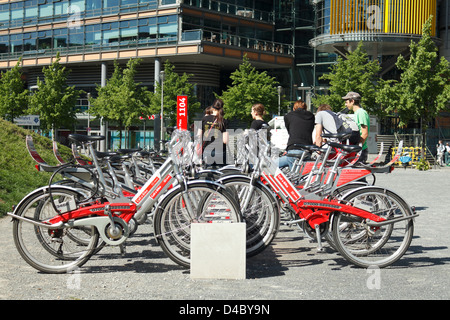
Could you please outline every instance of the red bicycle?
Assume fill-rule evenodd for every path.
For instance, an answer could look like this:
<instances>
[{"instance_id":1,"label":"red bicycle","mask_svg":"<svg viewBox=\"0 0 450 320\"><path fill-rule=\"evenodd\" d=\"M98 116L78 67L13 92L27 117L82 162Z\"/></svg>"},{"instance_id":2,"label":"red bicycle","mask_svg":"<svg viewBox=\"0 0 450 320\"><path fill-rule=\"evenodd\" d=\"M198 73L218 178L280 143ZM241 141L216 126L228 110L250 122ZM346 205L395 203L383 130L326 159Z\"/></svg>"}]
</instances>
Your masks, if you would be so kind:
<instances>
[{"instance_id":1,"label":"red bicycle","mask_svg":"<svg viewBox=\"0 0 450 320\"><path fill-rule=\"evenodd\" d=\"M99 239L109 245L122 246L130 235L129 221L134 217L138 219L157 204L154 216L154 233L161 247L173 261L184 266L190 266L190 223L203 223L221 221L240 222L241 218L239 207L234 198L224 186L214 181L188 179L182 174L183 156L182 150L191 139L187 132L175 135L169 144L171 155L130 200L122 191L108 188L105 182L103 169L99 164L96 157L92 157L98 176L96 180L100 185L98 195L87 197L85 190L66 185L49 185L38 189L25 196L9 215L13 218L13 235L15 244L22 258L34 268L47 273L65 273L85 264L96 251ZM99 136L78 136L71 137L89 145L91 155L95 154L92 144L104 138Z\"/></svg>"},{"instance_id":2,"label":"red bicycle","mask_svg":"<svg viewBox=\"0 0 450 320\"><path fill-rule=\"evenodd\" d=\"M346 193L336 191L345 186L374 173L391 172L395 158L386 166L378 167L355 164L351 166L341 166L343 159L351 153L359 152L362 147L330 142L328 148L324 150L313 146L303 146L307 152L320 151L322 155L317 158L310 172L299 186L293 184L267 153L269 147L264 138L259 140L259 149L265 151L259 154L260 160L259 165L255 167L254 174L259 175L271 188L281 200L286 208L295 214L299 218L289 223L304 222L310 229L315 231L320 250L322 249L321 238L331 230L332 243L340 253L349 261L358 266L367 268L371 266L384 267L388 266L400 259L409 248L413 235L413 219L418 216L408 204L397 194L390 190L376 186L358 185L349 189ZM333 149L337 152L332 162L326 161Z\"/></svg>"}]
</instances>

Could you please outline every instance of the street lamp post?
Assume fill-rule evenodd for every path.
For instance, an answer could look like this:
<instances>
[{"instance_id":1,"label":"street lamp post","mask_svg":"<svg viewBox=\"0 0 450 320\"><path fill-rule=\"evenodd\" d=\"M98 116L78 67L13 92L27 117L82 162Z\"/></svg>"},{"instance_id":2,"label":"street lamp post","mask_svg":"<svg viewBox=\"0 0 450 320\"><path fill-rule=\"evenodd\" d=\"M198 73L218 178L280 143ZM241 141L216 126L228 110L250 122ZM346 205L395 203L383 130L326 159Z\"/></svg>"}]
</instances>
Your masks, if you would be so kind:
<instances>
[{"instance_id":1,"label":"street lamp post","mask_svg":"<svg viewBox=\"0 0 450 320\"><path fill-rule=\"evenodd\" d=\"M277 88L278 92L278 115L281 115L281 100L282 86L278 86Z\"/></svg>"},{"instance_id":2,"label":"street lamp post","mask_svg":"<svg viewBox=\"0 0 450 320\"><path fill-rule=\"evenodd\" d=\"M91 93L87 93L88 105L88 110L87 114L88 112L87 127L88 134L89 136L91 135L90 120L90 105Z\"/></svg>"},{"instance_id":3,"label":"street lamp post","mask_svg":"<svg viewBox=\"0 0 450 320\"><path fill-rule=\"evenodd\" d=\"M165 72L163 71L160 72L161 93L161 107L160 122L161 120L160 129L160 150L161 152L164 148L164 140L163 142L164 134L164 129L163 112L164 92L164 80Z\"/></svg>"}]
</instances>

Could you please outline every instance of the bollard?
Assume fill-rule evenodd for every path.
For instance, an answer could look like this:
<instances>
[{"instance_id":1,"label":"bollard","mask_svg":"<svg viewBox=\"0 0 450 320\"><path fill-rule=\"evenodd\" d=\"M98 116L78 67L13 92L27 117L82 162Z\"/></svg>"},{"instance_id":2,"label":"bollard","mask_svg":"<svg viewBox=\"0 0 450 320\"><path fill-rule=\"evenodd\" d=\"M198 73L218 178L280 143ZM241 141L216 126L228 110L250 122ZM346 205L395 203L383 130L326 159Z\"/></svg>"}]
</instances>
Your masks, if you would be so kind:
<instances>
[{"instance_id":1,"label":"bollard","mask_svg":"<svg viewBox=\"0 0 450 320\"><path fill-rule=\"evenodd\" d=\"M246 279L246 223L193 223L191 226L191 246L190 269L190 275L192 279Z\"/></svg>"}]
</instances>

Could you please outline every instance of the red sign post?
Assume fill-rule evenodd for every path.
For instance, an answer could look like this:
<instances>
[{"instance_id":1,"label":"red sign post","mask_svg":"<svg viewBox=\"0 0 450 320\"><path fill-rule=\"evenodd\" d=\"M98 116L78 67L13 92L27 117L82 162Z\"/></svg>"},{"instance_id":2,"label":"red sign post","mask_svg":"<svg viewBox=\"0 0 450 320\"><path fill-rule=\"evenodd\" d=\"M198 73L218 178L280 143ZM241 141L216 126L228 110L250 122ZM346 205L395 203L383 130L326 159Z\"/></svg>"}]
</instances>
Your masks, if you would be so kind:
<instances>
[{"instance_id":1,"label":"red sign post","mask_svg":"<svg viewBox=\"0 0 450 320\"><path fill-rule=\"evenodd\" d=\"M188 124L188 97L186 96L177 96L177 129L182 130L187 130Z\"/></svg>"}]
</instances>

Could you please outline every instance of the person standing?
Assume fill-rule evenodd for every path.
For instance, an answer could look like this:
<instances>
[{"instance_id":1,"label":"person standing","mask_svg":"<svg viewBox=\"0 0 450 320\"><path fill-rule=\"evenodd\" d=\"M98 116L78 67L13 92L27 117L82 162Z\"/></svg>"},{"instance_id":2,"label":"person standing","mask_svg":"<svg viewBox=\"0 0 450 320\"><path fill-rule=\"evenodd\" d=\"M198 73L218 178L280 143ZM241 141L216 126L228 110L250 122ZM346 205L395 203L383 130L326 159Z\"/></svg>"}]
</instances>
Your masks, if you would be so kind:
<instances>
[{"instance_id":1,"label":"person standing","mask_svg":"<svg viewBox=\"0 0 450 320\"><path fill-rule=\"evenodd\" d=\"M370 129L370 118L367 112L361 106L360 101L361 103L361 97L359 93L353 92L348 92L346 96L342 97L343 100L345 100L345 104L348 109L353 111L355 116L355 121L358 125L360 130L360 142L362 145L362 152L360 158L360 162L364 163L367 162L368 154L367 140L369 135Z\"/></svg>"},{"instance_id":2,"label":"person standing","mask_svg":"<svg viewBox=\"0 0 450 320\"><path fill-rule=\"evenodd\" d=\"M439 140L437 147L437 161L440 166L443 166L444 158L444 153L446 149L442 142L442 140Z\"/></svg>"},{"instance_id":3,"label":"person standing","mask_svg":"<svg viewBox=\"0 0 450 320\"><path fill-rule=\"evenodd\" d=\"M265 114L265 108L263 104L259 103L252 105L252 109L251 113L253 120L250 127L251 129L258 130L262 129L263 125L268 125L268 124L263 118Z\"/></svg>"},{"instance_id":4,"label":"person standing","mask_svg":"<svg viewBox=\"0 0 450 320\"><path fill-rule=\"evenodd\" d=\"M226 132L228 125L228 121L224 118L223 101L220 99L216 99L213 103L211 107L212 114L205 115L202 120L201 134L203 143L202 148L203 159L207 165L224 165L226 162L226 146L228 142L228 133Z\"/></svg>"},{"instance_id":5,"label":"person standing","mask_svg":"<svg viewBox=\"0 0 450 320\"><path fill-rule=\"evenodd\" d=\"M449 166L450 156L450 148L449 143L446 143L445 148L446 151L445 156L445 165Z\"/></svg>"},{"instance_id":6,"label":"person standing","mask_svg":"<svg viewBox=\"0 0 450 320\"><path fill-rule=\"evenodd\" d=\"M288 132L289 136L286 149L286 154L279 158L279 168L287 167L291 168L296 158L287 156L288 155L300 155L304 152L295 144L311 145L313 144L312 137L312 133L314 129L315 121L314 114L307 110L307 106L305 102L301 100L299 100L294 103L293 110L284 116L285 126Z\"/></svg>"}]
</instances>

